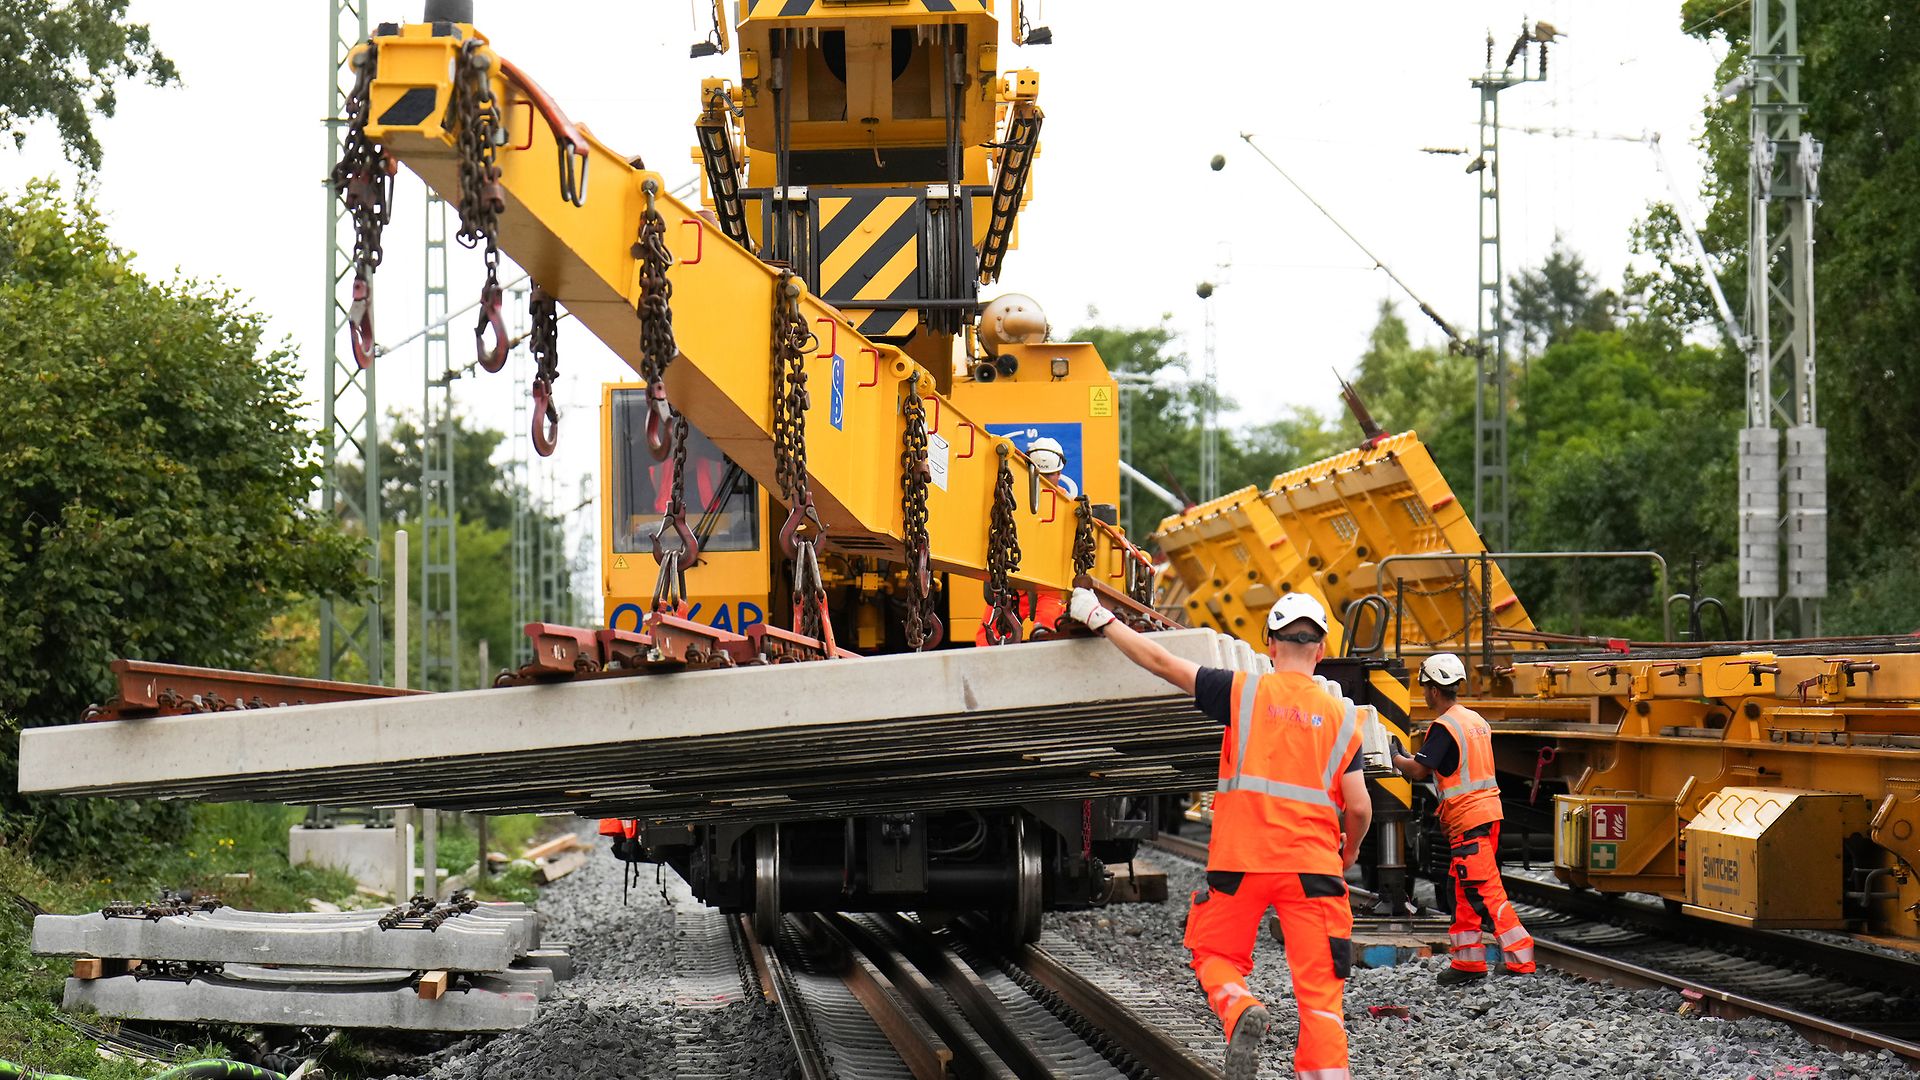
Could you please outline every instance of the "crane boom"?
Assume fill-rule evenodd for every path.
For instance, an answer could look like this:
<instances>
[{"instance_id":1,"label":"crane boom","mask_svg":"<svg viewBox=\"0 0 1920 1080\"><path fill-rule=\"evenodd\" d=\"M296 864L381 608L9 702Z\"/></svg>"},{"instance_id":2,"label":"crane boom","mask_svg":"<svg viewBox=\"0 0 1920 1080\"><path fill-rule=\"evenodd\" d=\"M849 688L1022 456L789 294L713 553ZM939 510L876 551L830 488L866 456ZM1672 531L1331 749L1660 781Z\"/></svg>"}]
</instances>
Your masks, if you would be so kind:
<instances>
[{"instance_id":1,"label":"crane boom","mask_svg":"<svg viewBox=\"0 0 1920 1080\"><path fill-rule=\"evenodd\" d=\"M499 246L574 317L637 371L641 354L636 306L641 290L635 241L645 202L642 185L653 179L674 265L669 273L678 356L665 374L674 407L762 485L774 486L772 316L778 271L730 238L701 213L667 193L665 180L567 120L535 83L482 44L495 100L501 102L506 138L497 155L505 206L499 217ZM903 528L898 468L906 429L899 404L908 380L918 378L931 429L952 452L933 464L937 479L928 497L933 567L976 578L987 576L987 534L998 463L994 436L935 391L936 378L900 348L863 337L842 310L807 292L798 304L818 342L805 360L812 400L805 429L817 510L830 529L827 545L850 553L900 554ZM449 201L460 198L460 165L447 112L453 99L454 62L472 27L412 23L381 28L368 47L378 51L367 135ZM1029 473L1016 517L1022 564L1012 578L1025 587L1070 588L1077 520L1071 498L1051 481ZM1127 560L1140 558L1117 530L1097 524L1095 578L1123 579ZM1061 346L1011 344L1005 351L1042 368ZM563 193L563 172L581 176L578 206Z\"/></svg>"}]
</instances>

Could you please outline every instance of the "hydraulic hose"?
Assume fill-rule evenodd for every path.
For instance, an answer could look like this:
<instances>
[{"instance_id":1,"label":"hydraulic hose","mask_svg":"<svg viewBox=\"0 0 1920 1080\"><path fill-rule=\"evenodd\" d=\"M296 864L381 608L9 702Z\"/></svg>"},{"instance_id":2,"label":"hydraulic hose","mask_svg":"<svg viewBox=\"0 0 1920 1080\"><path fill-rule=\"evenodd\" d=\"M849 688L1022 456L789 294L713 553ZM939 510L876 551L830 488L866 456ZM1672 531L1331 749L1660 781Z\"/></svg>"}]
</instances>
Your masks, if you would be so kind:
<instances>
[{"instance_id":1,"label":"hydraulic hose","mask_svg":"<svg viewBox=\"0 0 1920 1080\"><path fill-rule=\"evenodd\" d=\"M204 1059L170 1068L153 1076L150 1080L287 1080L285 1074L245 1063L221 1059ZM17 1063L0 1059L0 1080L84 1080L64 1074L45 1073L29 1069Z\"/></svg>"}]
</instances>

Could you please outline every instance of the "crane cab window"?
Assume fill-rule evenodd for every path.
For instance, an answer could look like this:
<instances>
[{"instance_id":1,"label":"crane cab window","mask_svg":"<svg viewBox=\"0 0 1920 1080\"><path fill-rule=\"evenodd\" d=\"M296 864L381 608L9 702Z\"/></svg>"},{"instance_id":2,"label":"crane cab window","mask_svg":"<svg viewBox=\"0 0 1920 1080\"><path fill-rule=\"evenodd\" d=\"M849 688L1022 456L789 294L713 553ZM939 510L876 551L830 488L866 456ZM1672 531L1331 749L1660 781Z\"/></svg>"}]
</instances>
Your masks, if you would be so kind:
<instances>
[{"instance_id":1,"label":"crane cab window","mask_svg":"<svg viewBox=\"0 0 1920 1080\"><path fill-rule=\"evenodd\" d=\"M613 501L613 550L619 553L651 553L653 537L668 507L673 461L656 461L647 446L644 426L647 404L645 390L617 390L613 394L611 474ZM702 547L714 552L755 550L759 547L758 488L744 473L738 473L716 513L712 530ZM695 529L719 498L730 471L728 460L703 434L689 427L684 494L688 524Z\"/></svg>"}]
</instances>

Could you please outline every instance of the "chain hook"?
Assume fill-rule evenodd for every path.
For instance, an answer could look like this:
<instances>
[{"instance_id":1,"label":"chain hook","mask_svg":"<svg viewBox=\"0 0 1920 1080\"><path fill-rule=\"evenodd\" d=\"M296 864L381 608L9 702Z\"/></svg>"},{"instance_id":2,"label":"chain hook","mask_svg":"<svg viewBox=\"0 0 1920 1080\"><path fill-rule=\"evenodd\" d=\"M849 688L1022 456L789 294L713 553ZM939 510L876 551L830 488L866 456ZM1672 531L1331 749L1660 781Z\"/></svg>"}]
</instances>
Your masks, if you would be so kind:
<instances>
[{"instance_id":1,"label":"chain hook","mask_svg":"<svg viewBox=\"0 0 1920 1080\"><path fill-rule=\"evenodd\" d=\"M801 544L811 545L826 535L826 529L814 506L810 503L793 509L790 513L780 532L780 541L783 549L790 558L796 558Z\"/></svg>"},{"instance_id":2,"label":"chain hook","mask_svg":"<svg viewBox=\"0 0 1920 1080\"><path fill-rule=\"evenodd\" d=\"M361 370L370 368L375 357L375 347L372 310L372 292L370 279L362 272L356 272L352 288L352 299L347 312L347 319L353 356Z\"/></svg>"},{"instance_id":3,"label":"chain hook","mask_svg":"<svg viewBox=\"0 0 1920 1080\"><path fill-rule=\"evenodd\" d=\"M673 415L663 379L655 379L647 385L647 410L644 425L646 444L656 461L665 461L674 447L671 432Z\"/></svg>"},{"instance_id":4,"label":"chain hook","mask_svg":"<svg viewBox=\"0 0 1920 1080\"><path fill-rule=\"evenodd\" d=\"M498 373L505 365L509 344L502 311L504 291L496 282L490 281L483 287L479 318L474 331L476 341L477 363L489 373ZM489 329L493 334L493 344L489 347L487 337Z\"/></svg>"},{"instance_id":5,"label":"chain hook","mask_svg":"<svg viewBox=\"0 0 1920 1080\"><path fill-rule=\"evenodd\" d=\"M559 410L554 403L551 384L546 379L535 379L532 384L533 417L531 435L532 443L539 456L550 457L556 449L560 418Z\"/></svg>"}]
</instances>

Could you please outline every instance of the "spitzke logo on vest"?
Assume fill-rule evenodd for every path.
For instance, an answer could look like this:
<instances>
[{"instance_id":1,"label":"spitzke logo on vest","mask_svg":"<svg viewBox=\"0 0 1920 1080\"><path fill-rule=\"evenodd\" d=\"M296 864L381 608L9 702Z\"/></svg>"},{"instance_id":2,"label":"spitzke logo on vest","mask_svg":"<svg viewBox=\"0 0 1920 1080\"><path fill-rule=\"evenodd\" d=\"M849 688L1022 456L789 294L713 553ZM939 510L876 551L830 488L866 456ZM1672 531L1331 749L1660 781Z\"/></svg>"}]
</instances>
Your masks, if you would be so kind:
<instances>
[{"instance_id":1,"label":"spitzke logo on vest","mask_svg":"<svg viewBox=\"0 0 1920 1080\"><path fill-rule=\"evenodd\" d=\"M1267 719L1286 722L1305 727L1321 727L1325 723L1321 714L1305 714L1298 707L1269 704L1265 710Z\"/></svg>"}]
</instances>

